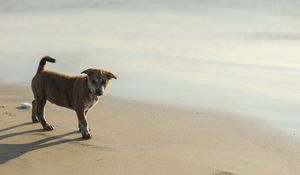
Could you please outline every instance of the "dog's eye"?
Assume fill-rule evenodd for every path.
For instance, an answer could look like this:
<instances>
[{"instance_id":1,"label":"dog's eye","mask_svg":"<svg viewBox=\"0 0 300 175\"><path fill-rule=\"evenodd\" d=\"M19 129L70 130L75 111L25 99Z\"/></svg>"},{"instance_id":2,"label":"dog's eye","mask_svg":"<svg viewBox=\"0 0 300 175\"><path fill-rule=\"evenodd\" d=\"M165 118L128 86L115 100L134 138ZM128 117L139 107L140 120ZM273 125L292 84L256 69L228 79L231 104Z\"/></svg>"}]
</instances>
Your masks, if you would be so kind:
<instances>
[{"instance_id":1,"label":"dog's eye","mask_svg":"<svg viewBox=\"0 0 300 175\"><path fill-rule=\"evenodd\" d=\"M94 80L92 80L92 84L96 84L97 82Z\"/></svg>"},{"instance_id":2,"label":"dog's eye","mask_svg":"<svg viewBox=\"0 0 300 175\"><path fill-rule=\"evenodd\" d=\"M101 81L103 85L104 84L106 83L106 80L103 80Z\"/></svg>"}]
</instances>

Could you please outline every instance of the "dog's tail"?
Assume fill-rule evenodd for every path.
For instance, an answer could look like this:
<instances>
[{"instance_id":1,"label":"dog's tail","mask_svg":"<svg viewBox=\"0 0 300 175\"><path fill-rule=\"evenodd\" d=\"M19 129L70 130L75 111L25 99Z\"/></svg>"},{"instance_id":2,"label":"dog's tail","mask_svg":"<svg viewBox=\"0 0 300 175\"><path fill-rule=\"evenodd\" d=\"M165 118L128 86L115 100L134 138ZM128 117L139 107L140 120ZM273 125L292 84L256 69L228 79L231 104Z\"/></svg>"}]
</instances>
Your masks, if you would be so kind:
<instances>
[{"instance_id":1,"label":"dog's tail","mask_svg":"<svg viewBox=\"0 0 300 175\"><path fill-rule=\"evenodd\" d=\"M48 62L54 63L57 61L55 59L50 57L51 56L44 56L40 61L39 66L37 72L40 72L44 70L44 67L47 61Z\"/></svg>"}]
</instances>

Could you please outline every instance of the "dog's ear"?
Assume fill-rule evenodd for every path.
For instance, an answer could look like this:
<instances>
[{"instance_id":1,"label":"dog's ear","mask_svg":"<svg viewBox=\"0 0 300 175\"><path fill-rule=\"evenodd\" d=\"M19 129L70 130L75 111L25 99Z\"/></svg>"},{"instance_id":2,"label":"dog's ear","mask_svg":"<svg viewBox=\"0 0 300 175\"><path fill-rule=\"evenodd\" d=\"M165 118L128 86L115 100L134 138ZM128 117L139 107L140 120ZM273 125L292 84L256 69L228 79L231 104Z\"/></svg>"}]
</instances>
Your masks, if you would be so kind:
<instances>
[{"instance_id":1,"label":"dog's ear","mask_svg":"<svg viewBox=\"0 0 300 175\"><path fill-rule=\"evenodd\" d=\"M81 74L87 74L89 76L91 73L91 69L88 69L83 71L82 70Z\"/></svg>"},{"instance_id":2,"label":"dog's ear","mask_svg":"<svg viewBox=\"0 0 300 175\"><path fill-rule=\"evenodd\" d=\"M104 73L105 75L108 79L109 80L113 78L113 79L117 79L117 77L112 73L108 71L105 71Z\"/></svg>"}]
</instances>

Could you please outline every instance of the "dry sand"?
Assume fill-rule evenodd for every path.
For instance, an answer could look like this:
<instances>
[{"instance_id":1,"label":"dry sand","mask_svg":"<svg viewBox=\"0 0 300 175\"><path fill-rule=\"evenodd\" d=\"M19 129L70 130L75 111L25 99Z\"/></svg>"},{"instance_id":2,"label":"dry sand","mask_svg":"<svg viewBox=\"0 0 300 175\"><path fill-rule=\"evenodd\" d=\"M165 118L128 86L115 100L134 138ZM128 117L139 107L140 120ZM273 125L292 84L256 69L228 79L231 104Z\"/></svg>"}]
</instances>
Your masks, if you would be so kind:
<instances>
[{"instance_id":1,"label":"dry sand","mask_svg":"<svg viewBox=\"0 0 300 175\"><path fill-rule=\"evenodd\" d=\"M74 112L48 103L46 112L48 120L55 126L55 130L50 132L42 132L40 124L30 124L30 110L22 110L15 108L19 103L32 100L30 88L7 85L0 85L0 175L20 174L25 175L44 174L103 174L108 175L113 174L132 175L136 174L145 175L149 174L166 175L185 175L189 174L202 175L295 175L300 174L300 147L296 136L287 137L271 129L261 122L252 120L232 114L209 112L204 111L198 112L159 105L147 104L106 97L89 113L89 120L93 136L92 140L82 140L77 130L77 124L76 117Z\"/></svg>"}]
</instances>

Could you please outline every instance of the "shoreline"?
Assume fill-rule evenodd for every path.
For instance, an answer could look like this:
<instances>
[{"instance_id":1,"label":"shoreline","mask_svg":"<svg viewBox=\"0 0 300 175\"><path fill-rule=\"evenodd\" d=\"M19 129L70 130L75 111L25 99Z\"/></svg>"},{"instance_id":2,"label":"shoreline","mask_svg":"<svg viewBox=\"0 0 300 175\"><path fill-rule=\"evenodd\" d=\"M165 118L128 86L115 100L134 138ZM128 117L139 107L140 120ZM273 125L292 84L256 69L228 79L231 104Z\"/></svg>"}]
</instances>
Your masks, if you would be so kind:
<instances>
[{"instance_id":1,"label":"shoreline","mask_svg":"<svg viewBox=\"0 0 300 175\"><path fill-rule=\"evenodd\" d=\"M259 115L244 114L228 110L223 110L215 108L215 109L211 108L207 108L203 107L201 108L182 106L178 104L174 104L160 103L152 101L145 101L128 98L119 97L111 95L107 96L105 95L100 99L99 103L102 103L104 97L104 101L107 100L111 103L117 102L123 104L129 103L137 107L144 108L151 107L157 109L161 111L165 111L167 109L174 109L180 111L180 112L191 113L196 115L208 113L210 115L222 116L224 114L233 116L236 120L240 120L242 123L247 121L250 122L255 123L259 125L263 125L265 126L260 126L261 130L263 128L276 133L282 136L282 137L295 138L295 135L299 140L300 144L300 134L294 132L288 131L288 127L281 127L270 122L270 118L262 117L257 116ZM25 100L16 102L16 106L23 102L31 103L33 99L31 88L28 86L19 84L7 83L0 82L0 91L5 91L9 96L19 92L20 94L25 93L21 95ZM55 106L58 108L62 108L49 102L47 102L48 105ZM5 94L0 93L0 96L5 98Z\"/></svg>"},{"instance_id":2,"label":"shoreline","mask_svg":"<svg viewBox=\"0 0 300 175\"><path fill-rule=\"evenodd\" d=\"M105 96L100 99L99 103L102 103L104 97L104 101L107 100L111 103L117 102L124 104L129 103L137 107L144 108L151 107L157 109L161 111L165 111L167 109L175 109L181 112L190 113L197 115L202 114L209 113L209 115L213 115L220 116L224 115L224 114L233 116L237 120L243 121L244 122L248 121L249 122L255 123L259 125L265 125L260 127L276 133L282 136L282 137L286 137L294 139L295 137L298 138L300 144L300 132L299 134L293 130L288 130L290 126L281 127L270 122L270 118L262 117L257 116L259 115L244 114L227 110L209 108L201 107L203 108L190 107L182 106L178 104L174 104L160 103L152 101L145 101L128 98L119 97L110 95L111 96ZM17 84L0 82L0 91L4 91L10 93L7 95L11 95L15 93L24 93L23 97L25 97L23 101L18 101L16 106L23 102L31 103L33 98L31 93L32 93L31 89L29 86ZM60 107L47 101L47 105L55 106L58 108L62 108ZM2 98L6 96L0 92L0 95Z\"/></svg>"},{"instance_id":3,"label":"shoreline","mask_svg":"<svg viewBox=\"0 0 300 175\"><path fill-rule=\"evenodd\" d=\"M101 172L105 174L122 174L126 175L135 174L199 174L222 175L226 174L234 175L243 174L247 175L258 174L300 174L300 145L298 139L286 135L274 129L269 125L245 116L238 116L238 114L209 111L194 111L156 104L148 104L135 101L124 100L112 97L104 97L91 111L88 117L92 131L93 139L86 141L82 140L80 135L77 131L77 120L74 112L51 104L47 104L46 111L48 121L55 126L55 130L50 132L41 131L41 124L30 124L30 110L21 110L14 108L19 104L32 98L31 91L21 86L10 87L10 86L0 85L0 106L4 106L0 111L0 160L0 174L7 174L61 174L73 174L74 170L69 167L77 167L76 171L80 173L97 174Z\"/></svg>"}]
</instances>

